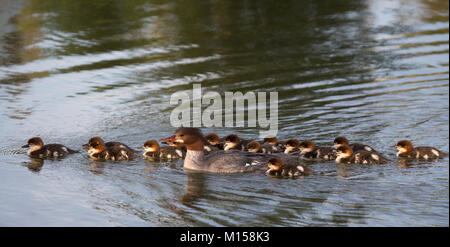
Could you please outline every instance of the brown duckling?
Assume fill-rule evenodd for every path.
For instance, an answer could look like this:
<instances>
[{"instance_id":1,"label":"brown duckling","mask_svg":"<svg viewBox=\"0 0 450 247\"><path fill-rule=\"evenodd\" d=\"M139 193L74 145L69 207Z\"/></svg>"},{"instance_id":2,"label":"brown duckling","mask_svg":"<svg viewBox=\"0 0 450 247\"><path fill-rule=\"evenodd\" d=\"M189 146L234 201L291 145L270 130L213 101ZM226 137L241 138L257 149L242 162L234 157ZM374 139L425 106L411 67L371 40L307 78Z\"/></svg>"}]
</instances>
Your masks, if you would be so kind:
<instances>
[{"instance_id":1,"label":"brown duckling","mask_svg":"<svg viewBox=\"0 0 450 247\"><path fill-rule=\"evenodd\" d=\"M396 157L410 158L427 160L432 159L437 159L442 158L447 156L449 155L437 149L432 147L414 147L411 141L407 140L401 140L394 146L398 151L396 155L398 156Z\"/></svg>"}]
</instances>

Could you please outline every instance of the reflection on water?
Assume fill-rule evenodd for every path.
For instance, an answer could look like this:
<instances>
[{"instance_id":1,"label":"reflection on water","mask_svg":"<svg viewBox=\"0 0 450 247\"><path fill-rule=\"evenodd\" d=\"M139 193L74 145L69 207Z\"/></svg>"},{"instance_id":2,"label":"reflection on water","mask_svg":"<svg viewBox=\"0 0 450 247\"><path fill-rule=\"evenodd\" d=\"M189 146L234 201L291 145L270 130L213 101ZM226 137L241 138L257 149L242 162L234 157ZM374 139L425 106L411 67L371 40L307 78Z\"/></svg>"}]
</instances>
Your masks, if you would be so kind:
<instances>
[{"instance_id":1,"label":"reflection on water","mask_svg":"<svg viewBox=\"0 0 450 247\"><path fill-rule=\"evenodd\" d=\"M0 139L0 171L1 197L10 199L0 202L0 225L8 225L223 226L241 225L312 226L448 226L448 159L436 162L399 161L390 147L400 139L410 139L418 145L431 145L448 152L449 112L449 38L448 1L439 0L389 1L368 0L356 1L221 1L205 0L193 5L188 1L112 1L0 0ZM78 150L90 137L101 136L108 141L121 141L130 145L141 145L144 140L162 138L174 133L168 119L174 106L169 104L170 95L176 92L191 92L193 83L201 83L203 89L223 93L227 91L277 91L279 95L279 138L313 139L320 145L331 146L335 136L344 135L352 141L370 144L394 162L379 166L336 165L332 163L307 162L315 172L312 176L296 179L275 179L255 174L228 175L184 173L181 162L171 163L139 160L125 163L91 162L85 153L73 155L61 160L30 160L20 146L31 136L41 136L46 143L61 143ZM204 132L215 131L223 136L236 131L245 138L254 138L259 130L255 128L214 128Z\"/></svg>"}]
</instances>

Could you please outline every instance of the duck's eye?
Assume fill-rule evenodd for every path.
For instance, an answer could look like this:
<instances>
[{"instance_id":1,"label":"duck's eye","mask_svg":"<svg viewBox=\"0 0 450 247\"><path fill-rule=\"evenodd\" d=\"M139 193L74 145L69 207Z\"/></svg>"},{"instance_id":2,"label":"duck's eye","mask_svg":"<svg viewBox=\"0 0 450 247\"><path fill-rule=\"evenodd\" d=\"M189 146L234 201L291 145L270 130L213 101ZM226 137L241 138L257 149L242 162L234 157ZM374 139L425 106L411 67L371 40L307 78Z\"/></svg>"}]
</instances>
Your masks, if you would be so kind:
<instances>
[{"instance_id":1,"label":"duck's eye","mask_svg":"<svg viewBox=\"0 0 450 247\"><path fill-rule=\"evenodd\" d=\"M184 137L184 134L180 134L180 137Z\"/></svg>"}]
</instances>

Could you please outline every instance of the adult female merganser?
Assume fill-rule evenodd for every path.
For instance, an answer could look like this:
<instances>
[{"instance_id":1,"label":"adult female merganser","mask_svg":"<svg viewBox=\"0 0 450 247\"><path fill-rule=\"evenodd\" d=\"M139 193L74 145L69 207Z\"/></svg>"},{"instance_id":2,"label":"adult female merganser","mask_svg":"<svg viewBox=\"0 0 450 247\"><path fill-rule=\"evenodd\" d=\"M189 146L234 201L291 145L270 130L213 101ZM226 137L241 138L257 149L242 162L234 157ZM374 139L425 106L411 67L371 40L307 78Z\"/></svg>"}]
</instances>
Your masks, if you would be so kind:
<instances>
[{"instance_id":1,"label":"adult female merganser","mask_svg":"<svg viewBox=\"0 0 450 247\"><path fill-rule=\"evenodd\" d=\"M330 147L316 147L313 141L307 140L308 141L303 141L299 144L300 154L304 156L306 158L321 159L328 160L335 160L336 158L336 150Z\"/></svg>"},{"instance_id":2,"label":"adult female merganser","mask_svg":"<svg viewBox=\"0 0 450 247\"><path fill-rule=\"evenodd\" d=\"M335 138L334 142L334 146L337 148L345 145L350 147L354 151L365 150L370 152L374 152L378 153L376 150L369 146L364 144L355 143L349 144L349 142L347 138L342 136Z\"/></svg>"},{"instance_id":3,"label":"adult female merganser","mask_svg":"<svg viewBox=\"0 0 450 247\"><path fill-rule=\"evenodd\" d=\"M193 170L222 173L235 173L240 172L263 171L266 169L266 165L269 159L277 156L269 154L261 154L241 151L237 150L219 151L206 156L204 154L204 137L200 129L194 128L182 127L177 130L173 136L165 139L161 139L160 141L172 141L184 144L187 148L187 153L184 162L184 168ZM278 157L284 160L292 159L292 156L284 155L284 157Z\"/></svg>"},{"instance_id":4,"label":"adult female merganser","mask_svg":"<svg viewBox=\"0 0 450 247\"><path fill-rule=\"evenodd\" d=\"M28 140L27 145L22 146L22 148L30 148L28 152L27 153L30 157L39 158L52 158L63 157L69 154L77 153L80 151L73 150L64 146L65 145L59 144L50 144L44 145L42 139L38 137L35 137Z\"/></svg>"},{"instance_id":5,"label":"adult female merganser","mask_svg":"<svg viewBox=\"0 0 450 247\"><path fill-rule=\"evenodd\" d=\"M382 164L386 163L390 160L375 152L368 151L364 150L354 151L348 146L344 145L337 148L336 153L337 157L336 158L336 163L351 164Z\"/></svg>"},{"instance_id":6,"label":"adult female merganser","mask_svg":"<svg viewBox=\"0 0 450 247\"><path fill-rule=\"evenodd\" d=\"M122 143L118 142L110 142L104 143L103 139L99 137L94 137L89 140L88 144L83 145L84 148L88 148L88 153L91 158L98 160L109 160L118 161L131 160L137 157L134 151L126 145Z\"/></svg>"},{"instance_id":7,"label":"adult female merganser","mask_svg":"<svg viewBox=\"0 0 450 247\"><path fill-rule=\"evenodd\" d=\"M299 165L296 163L288 163L284 162L279 158L270 158L267 164L269 168L266 172L268 175L275 176L285 176L294 177L304 175L309 175L313 172L310 168Z\"/></svg>"},{"instance_id":8,"label":"adult female merganser","mask_svg":"<svg viewBox=\"0 0 450 247\"><path fill-rule=\"evenodd\" d=\"M162 148L156 140L148 140L150 141L146 141L142 147L138 147L137 149L144 149L145 151L143 155L144 157L149 158L165 159L170 160L175 160L182 159L184 158L186 153L183 149L182 147L178 147L178 145L173 144L169 146L162 146Z\"/></svg>"},{"instance_id":9,"label":"adult female merganser","mask_svg":"<svg viewBox=\"0 0 450 247\"><path fill-rule=\"evenodd\" d=\"M429 159L435 159L442 158L447 156L449 155L437 149L432 147L414 147L411 141L406 140L402 140L398 142L396 146L394 146L398 151L397 153L397 157L411 158L428 160Z\"/></svg>"}]
</instances>

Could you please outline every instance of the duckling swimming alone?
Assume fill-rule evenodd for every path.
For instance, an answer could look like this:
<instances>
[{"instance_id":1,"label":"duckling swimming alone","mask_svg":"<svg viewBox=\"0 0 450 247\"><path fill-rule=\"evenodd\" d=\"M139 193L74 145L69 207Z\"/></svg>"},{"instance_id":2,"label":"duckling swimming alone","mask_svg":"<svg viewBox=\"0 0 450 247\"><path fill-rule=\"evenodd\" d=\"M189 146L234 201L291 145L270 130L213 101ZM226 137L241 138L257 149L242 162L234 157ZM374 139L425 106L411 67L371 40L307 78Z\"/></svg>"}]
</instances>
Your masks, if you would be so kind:
<instances>
[{"instance_id":1,"label":"duckling swimming alone","mask_svg":"<svg viewBox=\"0 0 450 247\"><path fill-rule=\"evenodd\" d=\"M371 152L366 150L353 151L349 146L345 145L337 148L336 153L337 157L336 158L336 163L351 164L382 164L386 163L390 160L375 152Z\"/></svg>"},{"instance_id":2,"label":"duckling swimming alone","mask_svg":"<svg viewBox=\"0 0 450 247\"><path fill-rule=\"evenodd\" d=\"M448 154L444 153L437 149L432 147L414 147L411 141L406 140L402 140L398 142L396 146L394 146L398 151L396 155L398 156L396 157L410 158L421 159L425 160L442 158L448 156Z\"/></svg>"},{"instance_id":3,"label":"duckling swimming alone","mask_svg":"<svg viewBox=\"0 0 450 247\"><path fill-rule=\"evenodd\" d=\"M39 158L52 158L63 157L69 154L79 153L78 152L80 151L73 150L64 146L65 145L59 144L50 144L44 145L42 139L38 137L35 137L28 140L27 145L22 146L22 148L30 148L28 152L27 153L30 157Z\"/></svg>"},{"instance_id":4,"label":"duckling swimming alone","mask_svg":"<svg viewBox=\"0 0 450 247\"><path fill-rule=\"evenodd\" d=\"M313 172L310 168L299 165L296 163L283 162L280 158L270 158L267 164L269 168L266 172L269 175L273 176L286 177L284 176L294 177L304 175L309 175Z\"/></svg>"},{"instance_id":5,"label":"duckling swimming alone","mask_svg":"<svg viewBox=\"0 0 450 247\"><path fill-rule=\"evenodd\" d=\"M171 146L163 146L162 148L156 140L148 140L150 141L146 141L142 147L138 147L137 149L144 149L145 151L143 155L144 157L149 158L156 158L161 159L174 160L183 159L185 156L186 152L182 148L177 145L173 143L168 144Z\"/></svg>"},{"instance_id":6,"label":"duckling swimming alone","mask_svg":"<svg viewBox=\"0 0 450 247\"><path fill-rule=\"evenodd\" d=\"M84 148L88 148L88 153L91 158L98 160L108 160L117 161L132 160L136 158L137 156L133 150L126 145L122 143L118 142L110 142L104 143L103 139L99 137L94 137L89 140L88 144L83 145Z\"/></svg>"},{"instance_id":7,"label":"duckling swimming alone","mask_svg":"<svg viewBox=\"0 0 450 247\"><path fill-rule=\"evenodd\" d=\"M304 156L306 158L321 159L328 160L335 160L336 158L336 152L333 148L325 147L316 147L314 143L314 142L307 140L308 141L303 141L299 144L300 154Z\"/></svg>"}]
</instances>

